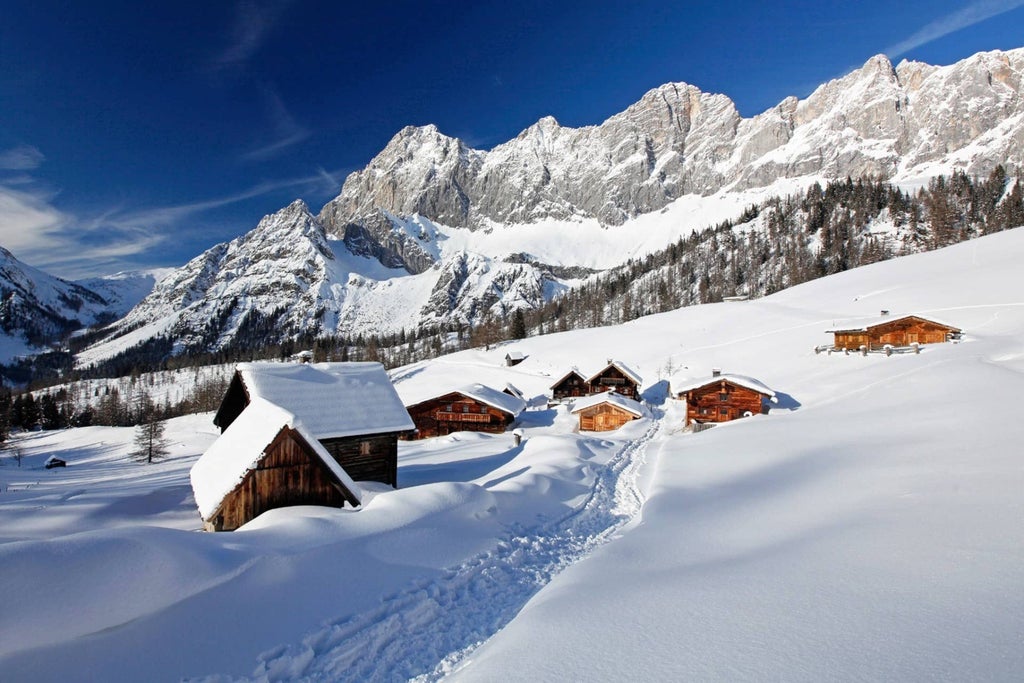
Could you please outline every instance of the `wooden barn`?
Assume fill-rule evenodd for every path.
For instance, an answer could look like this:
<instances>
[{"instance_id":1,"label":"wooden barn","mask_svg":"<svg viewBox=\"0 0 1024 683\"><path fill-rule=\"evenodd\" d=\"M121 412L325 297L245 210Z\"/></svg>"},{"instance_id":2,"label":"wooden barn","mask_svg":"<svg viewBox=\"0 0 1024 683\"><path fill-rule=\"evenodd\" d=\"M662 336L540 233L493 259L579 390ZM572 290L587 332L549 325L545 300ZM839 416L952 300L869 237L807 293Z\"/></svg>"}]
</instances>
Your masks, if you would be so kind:
<instances>
[{"instance_id":1,"label":"wooden barn","mask_svg":"<svg viewBox=\"0 0 1024 683\"><path fill-rule=\"evenodd\" d=\"M775 398L775 393L765 385L756 379L736 374L723 374L716 369L710 378L695 380L671 381L671 392L674 398L686 401L687 412L685 425L697 423L718 423L758 414L768 414L768 402Z\"/></svg>"},{"instance_id":2,"label":"wooden barn","mask_svg":"<svg viewBox=\"0 0 1024 683\"><path fill-rule=\"evenodd\" d=\"M268 510L295 505L319 505L337 507L360 505L361 490L344 469L293 414L261 398L255 398L193 466L190 475L195 499L207 531L232 531Z\"/></svg>"},{"instance_id":3,"label":"wooden barn","mask_svg":"<svg viewBox=\"0 0 1024 683\"><path fill-rule=\"evenodd\" d=\"M445 435L460 431L473 431L495 433L504 432L518 417L526 407L524 399L478 384L472 384L406 407L418 431L407 438L426 438Z\"/></svg>"},{"instance_id":4,"label":"wooden barn","mask_svg":"<svg viewBox=\"0 0 1024 683\"><path fill-rule=\"evenodd\" d=\"M942 343L959 336L963 331L956 327L915 315L897 316L884 315L877 319L858 325L829 330L826 332L834 334L834 348L855 350L865 345L868 349L877 349L886 345L897 346L907 346L915 343L920 344Z\"/></svg>"},{"instance_id":5,"label":"wooden barn","mask_svg":"<svg viewBox=\"0 0 1024 683\"><path fill-rule=\"evenodd\" d=\"M575 368L574 368L554 383L550 388L553 400L559 400L585 396L591 393L589 385L585 377Z\"/></svg>"},{"instance_id":6,"label":"wooden barn","mask_svg":"<svg viewBox=\"0 0 1024 683\"><path fill-rule=\"evenodd\" d=\"M399 435L413 430L414 426L381 363L281 363L259 362L239 364L214 420L224 434L255 399L262 398L292 414L348 474L357 481L375 481L397 487L397 442Z\"/></svg>"},{"instance_id":7,"label":"wooden barn","mask_svg":"<svg viewBox=\"0 0 1024 683\"><path fill-rule=\"evenodd\" d=\"M603 393L581 398L573 403L571 413L579 417L579 431L609 431L617 429L628 422L646 416L645 410L639 402L619 394L612 390Z\"/></svg>"},{"instance_id":8,"label":"wooden barn","mask_svg":"<svg viewBox=\"0 0 1024 683\"><path fill-rule=\"evenodd\" d=\"M518 351L509 351L505 357L505 362L506 366L513 366L517 365L525 360L526 356L522 352Z\"/></svg>"},{"instance_id":9,"label":"wooden barn","mask_svg":"<svg viewBox=\"0 0 1024 683\"><path fill-rule=\"evenodd\" d=\"M623 395L635 400L639 399L639 388L642 383L641 377L621 362L609 359L606 366L600 371L586 380L589 388L588 394L596 394L612 389L619 394Z\"/></svg>"}]
</instances>

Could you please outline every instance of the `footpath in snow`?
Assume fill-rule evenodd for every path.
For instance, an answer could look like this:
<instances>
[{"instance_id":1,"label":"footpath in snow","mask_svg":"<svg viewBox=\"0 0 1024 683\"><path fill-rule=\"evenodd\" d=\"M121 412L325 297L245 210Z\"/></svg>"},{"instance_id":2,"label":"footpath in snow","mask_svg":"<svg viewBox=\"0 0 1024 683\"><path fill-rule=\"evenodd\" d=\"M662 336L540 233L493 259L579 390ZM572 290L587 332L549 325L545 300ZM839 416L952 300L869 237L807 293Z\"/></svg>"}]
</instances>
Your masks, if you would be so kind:
<instances>
[{"instance_id":1,"label":"footpath in snow","mask_svg":"<svg viewBox=\"0 0 1024 683\"><path fill-rule=\"evenodd\" d=\"M599 472L590 494L581 507L545 527L518 530L501 539L495 548L445 572L439 579L419 581L397 594L384 599L377 608L325 628L304 638L302 644L267 654L253 676L258 680L437 680L453 670L471 652L510 621L525 603L563 569L577 562L604 543L638 514L644 500L639 484L639 471L662 428L663 419L655 419L638 439L626 443Z\"/></svg>"}]
</instances>

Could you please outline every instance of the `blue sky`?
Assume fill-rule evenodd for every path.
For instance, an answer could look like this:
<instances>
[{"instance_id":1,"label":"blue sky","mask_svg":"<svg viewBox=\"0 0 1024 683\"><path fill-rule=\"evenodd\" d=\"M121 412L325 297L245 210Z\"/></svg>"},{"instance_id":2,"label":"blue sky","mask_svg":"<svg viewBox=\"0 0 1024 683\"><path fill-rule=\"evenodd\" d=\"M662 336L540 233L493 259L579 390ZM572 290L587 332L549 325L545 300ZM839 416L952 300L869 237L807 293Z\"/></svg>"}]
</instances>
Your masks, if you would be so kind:
<instances>
[{"instance_id":1,"label":"blue sky","mask_svg":"<svg viewBox=\"0 0 1024 683\"><path fill-rule=\"evenodd\" d=\"M288 2L267 0L155 3L95 0L85 3L0 0L0 244L28 263L71 278L143 267L180 265L212 245L247 232L263 217L301 196L316 211L338 192L346 174L363 166L405 125L435 123L442 131L485 149L509 139L544 115L553 115L564 126L597 124L664 82L683 81L731 97L744 117L757 114L790 95L805 97L818 85L858 67L876 53L946 65L983 50L1024 46L1024 0L803 2L719 0L714 2L417 2Z\"/></svg>"}]
</instances>

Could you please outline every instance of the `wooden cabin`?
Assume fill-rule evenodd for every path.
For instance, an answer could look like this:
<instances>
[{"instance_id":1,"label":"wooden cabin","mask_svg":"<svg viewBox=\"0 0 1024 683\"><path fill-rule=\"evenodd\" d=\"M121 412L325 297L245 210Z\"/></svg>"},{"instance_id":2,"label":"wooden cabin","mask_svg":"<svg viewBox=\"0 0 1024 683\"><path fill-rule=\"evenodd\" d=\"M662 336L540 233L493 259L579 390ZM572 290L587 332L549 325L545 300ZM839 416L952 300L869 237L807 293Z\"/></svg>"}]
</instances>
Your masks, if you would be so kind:
<instances>
[{"instance_id":1,"label":"wooden cabin","mask_svg":"<svg viewBox=\"0 0 1024 683\"><path fill-rule=\"evenodd\" d=\"M516 351L509 351L505 357L505 364L510 367L517 365L525 360L526 356L522 352Z\"/></svg>"},{"instance_id":2,"label":"wooden cabin","mask_svg":"<svg viewBox=\"0 0 1024 683\"><path fill-rule=\"evenodd\" d=\"M207 531L232 531L268 510L295 505L315 505L343 507L346 503L355 507L360 505L361 490L351 477L291 413L261 398L256 398L194 465L190 473L194 496Z\"/></svg>"},{"instance_id":3,"label":"wooden cabin","mask_svg":"<svg viewBox=\"0 0 1024 683\"><path fill-rule=\"evenodd\" d=\"M498 433L504 432L518 417L526 407L524 399L478 384L472 384L406 407L417 431L406 438L428 438L463 431Z\"/></svg>"},{"instance_id":4,"label":"wooden cabin","mask_svg":"<svg viewBox=\"0 0 1024 683\"><path fill-rule=\"evenodd\" d=\"M585 396L591 393L589 385L586 378L575 368L574 368L554 383L550 388L553 400L559 400Z\"/></svg>"},{"instance_id":5,"label":"wooden cabin","mask_svg":"<svg viewBox=\"0 0 1024 683\"><path fill-rule=\"evenodd\" d=\"M642 383L640 376L621 362L609 359L607 365L600 371L586 380L588 387L588 394L595 394L605 392L611 389L617 393L635 400L639 399L639 388Z\"/></svg>"},{"instance_id":6,"label":"wooden cabin","mask_svg":"<svg viewBox=\"0 0 1024 683\"><path fill-rule=\"evenodd\" d=\"M686 401L686 425L725 422L744 417L759 414L768 414L768 403L775 398L775 393L765 385L756 379L740 375L730 374L723 374L716 370L710 378L695 380L671 381L671 393L675 398Z\"/></svg>"},{"instance_id":7,"label":"wooden cabin","mask_svg":"<svg viewBox=\"0 0 1024 683\"><path fill-rule=\"evenodd\" d=\"M834 336L834 348L855 350L865 346L869 349L877 349L886 345L897 346L907 346L915 343L920 344L942 343L959 336L963 330L955 327L919 316L913 315L894 317L883 315L882 317L861 325L829 330Z\"/></svg>"},{"instance_id":8,"label":"wooden cabin","mask_svg":"<svg viewBox=\"0 0 1024 683\"><path fill-rule=\"evenodd\" d=\"M397 441L400 435L412 431L415 427L380 363L282 363L260 362L239 364L214 419L223 434L256 398L262 398L294 415L312 436L354 480L375 481L397 487Z\"/></svg>"},{"instance_id":9,"label":"wooden cabin","mask_svg":"<svg viewBox=\"0 0 1024 683\"><path fill-rule=\"evenodd\" d=\"M645 416L644 408L639 402L621 395L614 391L609 391L604 393L582 398L574 402L571 413L579 416L579 431L611 431L619 428L628 422Z\"/></svg>"}]
</instances>

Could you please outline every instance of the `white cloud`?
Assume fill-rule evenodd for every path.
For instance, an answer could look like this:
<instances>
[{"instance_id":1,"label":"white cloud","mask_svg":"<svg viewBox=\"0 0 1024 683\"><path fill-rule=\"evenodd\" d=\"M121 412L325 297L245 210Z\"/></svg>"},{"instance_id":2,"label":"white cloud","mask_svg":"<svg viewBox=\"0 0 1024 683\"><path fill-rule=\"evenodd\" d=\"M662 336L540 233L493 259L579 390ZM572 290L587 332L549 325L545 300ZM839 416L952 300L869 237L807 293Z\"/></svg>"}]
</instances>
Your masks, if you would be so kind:
<instances>
[{"instance_id":1,"label":"white cloud","mask_svg":"<svg viewBox=\"0 0 1024 683\"><path fill-rule=\"evenodd\" d=\"M76 278L157 265L168 265L160 257L158 249L172 238L179 238L188 221L207 211L283 190L292 190L294 195L326 195L338 192L337 177L342 174L318 168L311 175L263 182L236 193L190 203L139 208L113 207L98 215L84 216L70 214L53 207L54 194L22 187L16 188L0 183L0 245L11 251L19 260L62 277ZM252 225L239 225L238 235L255 226L255 220Z\"/></svg>"},{"instance_id":2,"label":"white cloud","mask_svg":"<svg viewBox=\"0 0 1024 683\"><path fill-rule=\"evenodd\" d=\"M278 17L285 8L285 2L267 2L261 3L254 0L246 0L237 4L229 43L214 60L214 67L221 68L243 66L259 51Z\"/></svg>"},{"instance_id":3,"label":"white cloud","mask_svg":"<svg viewBox=\"0 0 1024 683\"><path fill-rule=\"evenodd\" d=\"M979 0L970 3L962 9L931 22L910 36L886 49L885 54L891 58L900 56L916 48L963 29L1024 5L1024 0Z\"/></svg>"},{"instance_id":4,"label":"white cloud","mask_svg":"<svg viewBox=\"0 0 1024 683\"><path fill-rule=\"evenodd\" d=\"M298 124L292 116L279 95L273 88L268 86L263 88L263 92L269 117L273 126L275 134L275 140L243 155L244 159L252 161L262 161L273 157L309 137L310 131Z\"/></svg>"},{"instance_id":5,"label":"white cloud","mask_svg":"<svg viewBox=\"0 0 1024 683\"><path fill-rule=\"evenodd\" d=\"M44 160L44 156L37 148L27 145L20 145L14 148L0 152L0 170L15 170L19 171L30 170L37 168L41 165Z\"/></svg>"}]
</instances>

